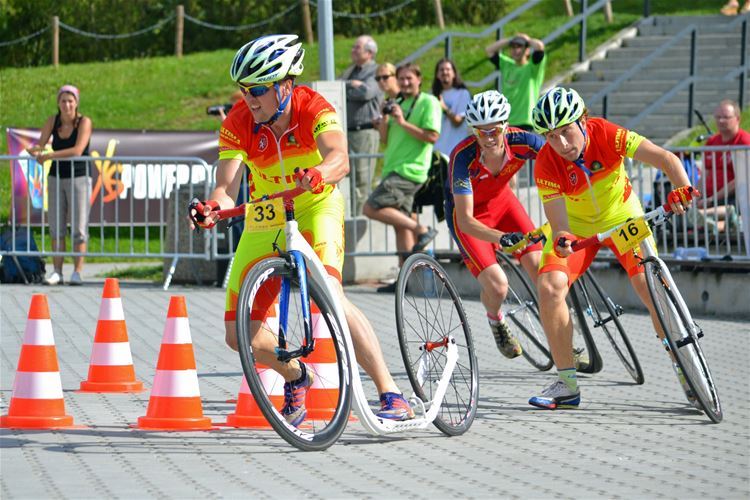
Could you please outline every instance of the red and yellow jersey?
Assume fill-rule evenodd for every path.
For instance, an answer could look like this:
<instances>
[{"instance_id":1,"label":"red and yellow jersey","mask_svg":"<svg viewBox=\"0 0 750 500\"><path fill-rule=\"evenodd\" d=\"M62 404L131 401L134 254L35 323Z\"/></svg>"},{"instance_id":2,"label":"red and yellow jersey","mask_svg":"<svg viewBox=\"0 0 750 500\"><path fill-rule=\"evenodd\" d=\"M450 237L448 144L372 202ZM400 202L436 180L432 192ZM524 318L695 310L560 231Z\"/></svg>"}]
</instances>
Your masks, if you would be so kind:
<instances>
[{"instance_id":1,"label":"red and yellow jersey","mask_svg":"<svg viewBox=\"0 0 750 500\"><path fill-rule=\"evenodd\" d=\"M629 216L643 212L637 197L632 195L632 187L624 167L623 157L632 157L643 140L642 136L601 118L589 118L586 123L586 141L582 165L567 160L558 155L547 142L538 153L535 169L535 179L541 200L545 203L564 197L571 231L578 236L587 237L625 220Z\"/></svg>"},{"instance_id":2,"label":"red and yellow jersey","mask_svg":"<svg viewBox=\"0 0 750 500\"><path fill-rule=\"evenodd\" d=\"M308 87L300 86L294 88L290 102L292 117L288 128L278 140L269 126L263 125L256 125L252 115L244 100L238 101L222 124L219 139L219 159L239 159L247 165L250 171L250 199L292 188L295 184L293 176L295 168L309 168L317 165L323 160L316 143L316 138L322 133L330 131L343 131L337 115L332 105L319 94ZM335 186L327 186L321 194L304 193L295 200L297 212L303 211L313 203L330 195Z\"/></svg>"}]
</instances>

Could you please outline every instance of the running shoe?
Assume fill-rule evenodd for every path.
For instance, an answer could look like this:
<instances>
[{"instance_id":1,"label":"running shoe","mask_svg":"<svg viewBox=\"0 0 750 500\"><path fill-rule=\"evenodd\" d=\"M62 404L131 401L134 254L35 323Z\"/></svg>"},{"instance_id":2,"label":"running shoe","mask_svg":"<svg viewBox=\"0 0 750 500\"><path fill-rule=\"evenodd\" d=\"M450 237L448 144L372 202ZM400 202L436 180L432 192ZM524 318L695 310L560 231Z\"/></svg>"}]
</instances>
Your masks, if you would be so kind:
<instances>
[{"instance_id":1,"label":"running shoe","mask_svg":"<svg viewBox=\"0 0 750 500\"><path fill-rule=\"evenodd\" d=\"M83 284L83 282L79 272L76 271L72 273L72 274L69 281L69 285L74 286L79 286Z\"/></svg>"},{"instance_id":2,"label":"running shoe","mask_svg":"<svg viewBox=\"0 0 750 500\"><path fill-rule=\"evenodd\" d=\"M412 419L415 415L413 410L409 404L404 398L402 394L391 392L386 392L380 395L381 409L377 414L378 417L391 420L402 421Z\"/></svg>"},{"instance_id":3,"label":"running shoe","mask_svg":"<svg viewBox=\"0 0 750 500\"><path fill-rule=\"evenodd\" d=\"M578 408L580 401L580 391L571 391L563 381L558 380L548 387L541 391L541 395L530 398L529 403L530 405L546 409L573 409Z\"/></svg>"},{"instance_id":4,"label":"running shoe","mask_svg":"<svg viewBox=\"0 0 750 500\"><path fill-rule=\"evenodd\" d=\"M291 426L297 427L303 422L307 414L305 403L305 399L308 389L312 386L314 377L312 373L306 369L305 364L300 362L300 367L303 373L298 380L284 383L284 404L280 412Z\"/></svg>"},{"instance_id":5,"label":"running shoe","mask_svg":"<svg viewBox=\"0 0 750 500\"><path fill-rule=\"evenodd\" d=\"M439 232L431 227L428 227L428 231L422 234L417 237L417 241L413 247L412 252L414 253L422 251L436 236Z\"/></svg>"},{"instance_id":6,"label":"running shoe","mask_svg":"<svg viewBox=\"0 0 750 500\"><path fill-rule=\"evenodd\" d=\"M44 284L53 286L61 284L63 284L63 278L61 272L55 271L53 273L44 280Z\"/></svg>"},{"instance_id":7,"label":"running shoe","mask_svg":"<svg viewBox=\"0 0 750 500\"><path fill-rule=\"evenodd\" d=\"M490 327L497 346L500 351L506 358L512 359L521 355L523 351L519 342L512 333L508 325L505 321L501 321L494 324L490 323Z\"/></svg>"}]
</instances>

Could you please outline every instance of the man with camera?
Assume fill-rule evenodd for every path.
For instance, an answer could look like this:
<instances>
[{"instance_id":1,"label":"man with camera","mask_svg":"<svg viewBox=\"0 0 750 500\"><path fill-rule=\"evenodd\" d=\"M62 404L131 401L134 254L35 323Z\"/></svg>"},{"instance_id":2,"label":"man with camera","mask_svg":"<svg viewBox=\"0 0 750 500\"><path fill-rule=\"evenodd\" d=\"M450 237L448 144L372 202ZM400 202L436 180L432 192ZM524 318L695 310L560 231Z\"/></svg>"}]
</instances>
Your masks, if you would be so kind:
<instances>
[{"instance_id":1,"label":"man with camera","mask_svg":"<svg viewBox=\"0 0 750 500\"><path fill-rule=\"evenodd\" d=\"M393 226L396 232L396 247L401 256L408 252L421 251L433 240L437 233L433 228L419 224L412 212L414 194L425 181L431 164L433 146L439 136L441 128L441 105L435 96L420 92L422 77L419 65L406 63L395 70L402 94L396 101L386 101L380 110L383 116L379 123L380 140L386 144L382 180L365 203L363 212L367 217ZM384 292L393 292L396 286L379 289Z\"/></svg>"},{"instance_id":2,"label":"man with camera","mask_svg":"<svg viewBox=\"0 0 750 500\"><path fill-rule=\"evenodd\" d=\"M377 52L377 45L373 38L365 34L357 38L351 50L352 65L343 72L342 79L346 81L347 117L347 134L349 155L358 153L373 155L378 152L379 142L379 135L373 124L373 120L378 116L381 97L375 78L377 65L374 59ZM352 216L358 215L369 192L377 158L372 156L365 158L350 158L350 175Z\"/></svg>"}]
</instances>

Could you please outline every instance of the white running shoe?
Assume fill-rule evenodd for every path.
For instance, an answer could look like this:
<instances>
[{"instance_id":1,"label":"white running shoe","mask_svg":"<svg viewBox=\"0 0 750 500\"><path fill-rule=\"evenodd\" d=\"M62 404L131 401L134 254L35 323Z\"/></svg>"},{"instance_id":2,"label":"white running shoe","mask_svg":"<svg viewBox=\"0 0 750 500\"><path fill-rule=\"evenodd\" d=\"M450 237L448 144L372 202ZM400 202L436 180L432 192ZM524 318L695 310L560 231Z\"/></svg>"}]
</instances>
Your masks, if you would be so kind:
<instances>
[{"instance_id":1,"label":"white running shoe","mask_svg":"<svg viewBox=\"0 0 750 500\"><path fill-rule=\"evenodd\" d=\"M58 285L63 283L63 279L61 273L55 271L44 280L44 284L54 286L54 285Z\"/></svg>"},{"instance_id":2,"label":"white running shoe","mask_svg":"<svg viewBox=\"0 0 750 500\"><path fill-rule=\"evenodd\" d=\"M551 409L573 409L578 408L580 401L580 391L571 391L563 381L558 380L543 390L539 396L534 396L529 400L529 404L540 408Z\"/></svg>"},{"instance_id":3,"label":"white running shoe","mask_svg":"<svg viewBox=\"0 0 750 500\"><path fill-rule=\"evenodd\" d=\"M69 281L69 285L72 286L80 286L84 283L83 282L80 275L77 271L74 271L71 276Z\"/></svg>"}]
</instances>

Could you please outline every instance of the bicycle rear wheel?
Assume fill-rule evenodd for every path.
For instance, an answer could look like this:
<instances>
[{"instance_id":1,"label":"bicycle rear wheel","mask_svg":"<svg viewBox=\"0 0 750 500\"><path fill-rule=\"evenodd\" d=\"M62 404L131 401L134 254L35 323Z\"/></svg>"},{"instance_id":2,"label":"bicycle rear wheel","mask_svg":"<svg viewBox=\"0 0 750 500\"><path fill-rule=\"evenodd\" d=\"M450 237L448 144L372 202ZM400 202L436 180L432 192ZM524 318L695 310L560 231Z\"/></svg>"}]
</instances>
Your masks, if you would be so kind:
<instances>
[{"instance_id":1,"label":"bicycle rear wheel","mask_svg":"<svg viewBox=\"0 0 750 500\"><path fill-rule=\"evenodd\" d=\"M643 384L645 380L643 371L634 349L619 319L621 311L604 291L591 273L588 271L579 279L586 290L592 310L593 325L603 331L626 370L638 385Z\"/></svg>"},{"instance_id":2,"label":"bicycle rear wheel","mask_svg":"<svg viewBox=\"0 0 750 500\"><path fill-rule=\"evenodd\" d=\"M707 361L698 342L702 332L691 316L666 266L657 258L648 258L645 263L646 277L649 291L657 312L660 324L665 333L666 345L680 368L688 388L683 386L690 401L697 400L706 415L715 423L721 422L723 415L717 390L712 378Z\"/></svg>"},{"instance_id":3,"label":"bicycle rear wheel","mask_svg":"<svg viewBox=\"0 0 750 500\"><path fill-rule=\"evenodd\" d=\"M455 287L445 271L436 260L425 254L412 254L404 263L399 274L396 290L396 312L398 339L406 371L416 396L426 403L432 400L446 362L445 342L452 336L458 349L458 360L450 379L449 386L433 424L442 432L451 436L460 435L468 430L475 417L478 401L478 368L471 332L461 300Z\"/></svg>"},{"instance_id":4,"label":"bicycle rear wheel","mask_svg":"<svg viewBox=\"0 0 750 500\"><path fill-rule=\"evenodd\" d=\"M307 281L315 349L306 356L299 358L313 376L313 384L308 390L306 398L307 418L297 427L291 426L279 411L283 405L285 380L280 374L257 361L252 343L253 331L261 331L279 340L279 324L285 308L288 314L287 327L283 332L286 340L286 351L297 350L306 343L302 308L302 297L296 269L284 258L268 258L253 266L243 281L238 298L236 321L240 358L248 385L262 414L278 434L289 443L304 451L317 451L326 449L338 439L347 424L351 405L351 391L348 384L350 364L340 324L332 306L322 291L323 287L308 275ZM287 281L291 288L288 301L279 298L282 281ZM263 330L253 330L259 326Z\"/></svg>"},{"instance_id":5,"label":"bicycle rear wheel","mask_svg":"<svg viewBox=\"0 0 750 500\"><path fill-rule=\"evenodd\" d=\"M588 304L588 298L580 283L576 280L570 288L566 301L568 306L571 320L573 324L573 348L577 372L591 374L600 372L603 367L603 361L592 334L593 322L591 312L592 308Z\"/></svg>"},{"instance_id":6,"label":"bicycle rear wheel","mask_svg":"<svg viewBox=\"0 0 750 500\"><path fill-rule=\"evenodd\" d=\"M510 319L509 324L514 332L514 334L521 344L523 351L523 356L536 368L541 371L548 371L554 365L540 318L537 297L533 286L522 270L514 263L512 258L500 252L496 252L497 258L507 277L509 285L507 295L502 307L503 316Z\"/></svg>"}]
</instances>

